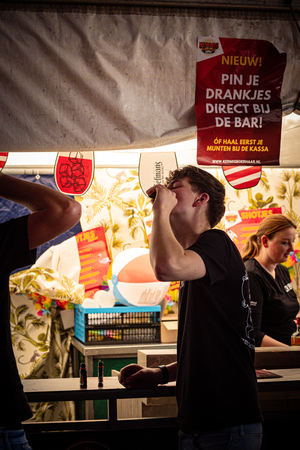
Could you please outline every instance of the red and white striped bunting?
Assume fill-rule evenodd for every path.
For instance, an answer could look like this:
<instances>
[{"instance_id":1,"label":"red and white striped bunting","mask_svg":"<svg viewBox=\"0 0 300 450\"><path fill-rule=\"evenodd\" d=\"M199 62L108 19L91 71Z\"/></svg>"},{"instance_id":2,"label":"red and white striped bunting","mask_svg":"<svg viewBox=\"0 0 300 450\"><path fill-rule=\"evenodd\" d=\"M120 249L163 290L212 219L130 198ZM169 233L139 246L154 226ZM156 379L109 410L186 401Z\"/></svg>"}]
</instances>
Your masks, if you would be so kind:
<instances>
[{"instance_id":1,"label":"red and white striped bunting","mask_svg":"<svg viewBox=\"0 0 300 450\"><path fill-rule=\"evenodd\" d=\"M0 171L2 170L5 165L6 161L7 161L8 153L4 152L0 152Z\"/></svg>"},{"instance_id":2,"label":"red and white striped bunting","mask_svg":"<svg viewBox=\"0 0 300 450\"><path fill-rule=\"evenodd\" d=\"M261 175L261 166L223 166L223 172L226 179L230 185L234 188L238 190L251 188L257 185L260 179Z\"/></svg>"}]
</instances>

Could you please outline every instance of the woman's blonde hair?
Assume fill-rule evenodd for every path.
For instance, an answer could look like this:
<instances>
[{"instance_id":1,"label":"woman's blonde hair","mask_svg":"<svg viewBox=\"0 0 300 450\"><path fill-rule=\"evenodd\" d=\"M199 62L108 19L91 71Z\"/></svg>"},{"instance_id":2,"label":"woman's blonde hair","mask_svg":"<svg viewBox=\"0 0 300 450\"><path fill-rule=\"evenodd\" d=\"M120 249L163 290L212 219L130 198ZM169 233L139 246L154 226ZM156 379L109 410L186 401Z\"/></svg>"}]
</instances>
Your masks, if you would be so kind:
<instances>
[{"instance_id":1,"label":"woman's blonde hair","mask_svg":"<svg viewBox=\"0 0 300 450\"><path fill-rule=\"evenodd\" d=\"M248 237L242 250L241 253L243 261L256 257L259 253L261 246L261 238L265 235L270 239L272 239L276 233L287 228L292 228L296 229L296 225L291 219L286 216L282 214L271 214L264 219L260 224L258 229L256 233L249 236Z\"/></svg>"}]
</instances>

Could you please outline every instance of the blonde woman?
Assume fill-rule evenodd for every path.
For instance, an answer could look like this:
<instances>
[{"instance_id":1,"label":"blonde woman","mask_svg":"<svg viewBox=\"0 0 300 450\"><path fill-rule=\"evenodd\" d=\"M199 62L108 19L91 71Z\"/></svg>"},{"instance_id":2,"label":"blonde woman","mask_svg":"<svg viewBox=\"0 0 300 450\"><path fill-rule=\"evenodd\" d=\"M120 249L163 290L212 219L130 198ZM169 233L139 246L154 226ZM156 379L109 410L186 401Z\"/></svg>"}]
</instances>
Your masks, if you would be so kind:
<instances>
[{"instance_id":1,"label":"blonde woman","mask_svg":"<svg viewBox=\"0 0 300 450\"><path fill-rule=\"evenodd\" d=\"M288 269L281 264L287 261L289 255L293 250L293 244L295 239L296 225L290 218L281 214L274 214L265 218L261 223L256 233L248 237L242 251L242 258L245 263L249 278L251 297L251 307L256 346L289 346L291 342L291 335L296 329L295 319L299 309L299 304L291 283Z\"/></svg>"}]
</instances>

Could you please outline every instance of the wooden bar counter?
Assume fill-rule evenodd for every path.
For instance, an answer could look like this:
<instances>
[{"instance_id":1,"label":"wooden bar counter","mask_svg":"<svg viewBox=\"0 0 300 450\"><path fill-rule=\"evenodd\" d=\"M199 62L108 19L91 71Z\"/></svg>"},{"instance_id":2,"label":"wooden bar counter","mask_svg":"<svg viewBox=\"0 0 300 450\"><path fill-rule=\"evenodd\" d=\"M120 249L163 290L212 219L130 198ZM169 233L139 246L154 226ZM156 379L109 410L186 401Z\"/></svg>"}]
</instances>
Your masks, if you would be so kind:
<instances>
[{"instance_id":1,"label":"wooden bar counter","mask_svg":"<svg viewBox=\"0 0 300 450\"><path fill-rule=\"evenodd\" d=\"M164 397L175 397L175 383L169 383L163 386L159 386L155 388L148 388L128 390L119 384L117 377L104 377L104 387L98 388L98 381L96 377L88 378L87 389L80 389L80 378L64 379L52 379L24 380L22 381L27 398L31 402L60 401L71 401L88 400L107 399L109 403L109 417L107 420L91 421L86 421L26 423L26 426L34 427L36 426L45 429L77 429L81 427L85 428L114 428L119 429L125 427L136 427L140 422L140 426L145 427L151 426L157 422L162 426L169 424L175 424L175 418L162 418L148 420L144 418L136 419L118 419L117 406L117 399ZM276 374L280 376L279 378L266 378L258 379L258 389L260 393L279 393L287 399L299 399L300 395L300 368L295 369L280 369L276 370ZM300 412L300 402L296 411ZM295 413L294 408L291 412Z\"/></svg>"},{"instance_id":2,"label":"wooden bar counter","mask_svg":"<svg viewBox=\"0 0 300 450\"><path fill-rule=\"evenodd\" d=\"M255 367L259 369L263 368L270 370L274 369L295 368L300 368L300 346L292 346L290 347L259 347L255 349Z\"/></svg>"},{"instance_id":3,"label":"wooden bar counter","mask_svg":"<svg viewBox=\"0 0 300 450\"><path fill-rule=\"evenodd\" d=\"M177 432L175 390L175 382L153 388L128 390L120 385L116 376L104 377L104 387L98 388L98 378L90 376L85 390L81 389L78 377L70 379L28 379L22 381L29 402L66 401L84 401L91 404L95 400L108 400L108 418L96 420L89 416L87 420L40 422L24 422L24 427L33 448L55 448L59 450L69 450L69 442L84 439L93 439L106 443L105 449L118 450L120 441L129 442L131 450L148 449L164 450L168 448L177 448ZM299 362L300 348L280 348L256 349L256 370L264 369L277 374L279 378L258 378L258 389L264 421L264 438L262 450L274 450L288 448L293 445L298 432L300 416L300 366ZM176 360L176 349L172 348L164 348L156 347L130 350L138 353L138 362L149 367L171 362ZM130 414L124 415L124 406ZM132 407L128 408L128 403L132 403ZM143 407L136 408L139 403ZM139 408L143 414L137 413Z\"/></svg>"},{"instance_id":4,"label":"wooden bar counter","mask_svg":"<svg viewBox=\"0 0 300 450\"><path fill-rule=\"evenodd\" d=\"M98 379L95 377L87 378L87 388L84 389L80 388L80 378L48 379L30 379L22 381L27 398L29 402L62 401L102 400L106 399L108 403L109 416L108 419L58 422L26 422L24 426L32 428L38 427L47 430L52 430L63 429L67 430L90 429L108 429L135 428L139 422L141 427L156 426L164 426L175 422L173 418L163 420L161 419L146 420L142 419L118 420L117 400L122 399L150 397L169 397L175 395L175 383L170 383L165 386L159 386L155 388L149 388L129 390L124 388L118 381L118 377L104 377L103 387L98 388Z\"/></svg>"}]
</instances>

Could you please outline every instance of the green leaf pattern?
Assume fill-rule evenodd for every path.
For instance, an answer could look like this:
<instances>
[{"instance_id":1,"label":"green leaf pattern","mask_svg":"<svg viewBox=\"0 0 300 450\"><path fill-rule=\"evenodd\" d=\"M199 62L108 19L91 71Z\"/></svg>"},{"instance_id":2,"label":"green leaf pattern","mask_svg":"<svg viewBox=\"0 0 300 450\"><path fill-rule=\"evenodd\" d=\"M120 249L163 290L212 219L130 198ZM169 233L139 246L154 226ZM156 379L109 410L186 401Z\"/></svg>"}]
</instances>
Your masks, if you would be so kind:
<instances>
[{"instance_id":1,"label":"green leaf pattern","mask_svg":"<svg viewBox=\"0 0 300 450\"><path fill-rule=\"evenodd\" d=\"M62 324L60 316L60 311L56 307L50 309L50 314L46 314L41 317L37 316L33 302L31 298L24 294L11 294L11 331L13 348L18 369L21 379L58 378L72 377L71 344L74 329L68 330L63 330ZM29 421L56 420L75 420L75 406L73 402L47 402L43 403L31 403L31 407L33 412L33 417Z\"/></svg>"},{"instance_id":2,"label":"green leaf pattern","mask_svg":"<svg viewBox=\"0 0 300 450\"><path fill-rule=\"evenodd\" d=\"M66 301L73 303L81 304L84 299L84 286L79 284L51 269L36 267L13 274L10 278L11 306L11 332L14 352L19 372L21 378L49 378L72 377L72 369L70 347L74 330L63 330L59 310L55 307L50 308L50 314L46 314L41 317L37 316L33 300L25 294L32 294L37 293L51 299ZM60 403L46 402L31 405L33 413L31 421L52 420L66 420L70 418L75 421L75 409L73 401Z\"/></svg>"},{"instance_id":3,"label":"green leaf pattern","mask_svg":"<svg viewBox=\"0 0 300 450\"><path fill-rule=\"evenodd\" d=\"M84 297L84 285L79 284L67 277L51 269L46 268L34 267L35 268L25 270L12 275L10 278L9 288L11 293L22 294L20 293L31 294L37 293L51 299L66 301L77 304L82 304Z\"/></svg>"}]
</instances>

